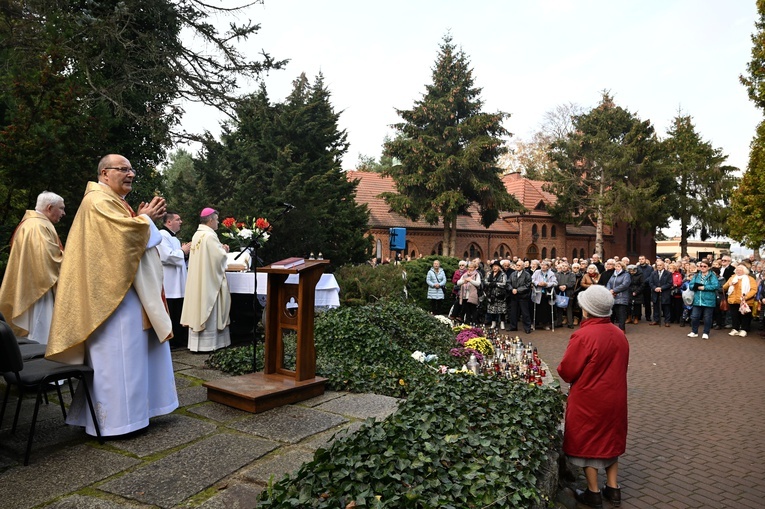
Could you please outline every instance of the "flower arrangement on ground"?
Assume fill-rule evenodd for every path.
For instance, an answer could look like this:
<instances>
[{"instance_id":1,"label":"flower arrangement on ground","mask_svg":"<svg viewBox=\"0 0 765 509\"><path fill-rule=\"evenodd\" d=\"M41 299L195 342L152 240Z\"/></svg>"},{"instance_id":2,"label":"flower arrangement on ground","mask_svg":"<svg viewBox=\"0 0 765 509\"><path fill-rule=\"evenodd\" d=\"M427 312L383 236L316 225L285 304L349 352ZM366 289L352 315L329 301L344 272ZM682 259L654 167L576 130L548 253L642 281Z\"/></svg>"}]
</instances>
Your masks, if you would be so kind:
<instances>
[{"instance_id":1,"label":"flower arrangement on ground","mask_svg":"<svg viewBox=\"0 0 765 509\"><path fill-rule=\"evenodd\" d=\"M454 341L459 345L450 350L450 355L459 359L464 362L468 361L471 355L475 355L476 359L479 363L483 361L484 357L489 357L493 355L493 347L490 342L486 337L484 331L480 328L462 325L454 328L454 331L458 333Z\"/></svg>"},{"instance_id":2,"label":"flower arrangement on ground","mask_svg":"<svg viewBox=\"0 0 765 509\"><path fill-rule=\"evenodd\" d=\"M268 241L270 234L271 226L267 219L263 218L259 218L252 220L247 216L244 221L238 221L232 217L226 217L221 224L228 230L221 233L223 237L231 240L240 251L249 245L254 238L257 243L258 247L262 247Z\"/></svg>"}]
</instances>

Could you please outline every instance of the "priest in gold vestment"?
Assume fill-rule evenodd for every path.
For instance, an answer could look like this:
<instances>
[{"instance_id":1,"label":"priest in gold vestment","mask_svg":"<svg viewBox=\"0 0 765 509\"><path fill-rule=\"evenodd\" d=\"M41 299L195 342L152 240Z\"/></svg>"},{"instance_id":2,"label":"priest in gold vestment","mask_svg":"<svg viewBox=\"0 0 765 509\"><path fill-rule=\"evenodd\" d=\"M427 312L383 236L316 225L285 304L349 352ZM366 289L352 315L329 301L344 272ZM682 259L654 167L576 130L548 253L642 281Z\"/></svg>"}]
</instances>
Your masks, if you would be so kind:
<instances>
[{"instance_id":1,"label":"priest in gold vestment","mask_svg":"<svg viewBox=\"0 0 765 509\"><path fill-rule=\"evenodd\" d=\"M63 247L54 226L65 214L64 198L54 193L45 191L38 196L35 210L27 210L11 239L11 250L0 292L0 311L16 336L27 337L42 344L47 343L54 304L55 289L63 256Z\"/></svg>"},{"instance_id":2,"label":"priest in gold vestment","mask_svg":"<svg viewBox=\"0 0 765 509\"><path fill-rule=\"evenodd\" d=\"M191 351L198 352L213 351L230 345L229 318L231 303L231 298L225 273L226 268L228 247L221 244L215 231L218 227L218 214L213 208L206 208L201 212L199 228L192 238L185 297L180 323L189 327L188 347Z\"/></svg>"},{"instance_id":3,"label":"priest in gold vestment","mask_svg":"<svg viewBox=\"0 0 765 509\"><path fill-rule=\"evenodd\" d=\"M85 362L95 369L91 389L102 436L123 435L147 427L151 417L172 412L178 405L169 344L172 328L162 295L162 266L156 246L162 241L154 222L165 213L165 200L156 196L149 204L141 203L136 214L123 198L131 191L136 172L125 157L112 154L103 158L98 164L98 182L89 182L67 239L67 255L62 263L46 358L63 362ZM75 395L66 422L85 427L88 434L96 435L80 385Z\"/></svg>"}]
</instances>

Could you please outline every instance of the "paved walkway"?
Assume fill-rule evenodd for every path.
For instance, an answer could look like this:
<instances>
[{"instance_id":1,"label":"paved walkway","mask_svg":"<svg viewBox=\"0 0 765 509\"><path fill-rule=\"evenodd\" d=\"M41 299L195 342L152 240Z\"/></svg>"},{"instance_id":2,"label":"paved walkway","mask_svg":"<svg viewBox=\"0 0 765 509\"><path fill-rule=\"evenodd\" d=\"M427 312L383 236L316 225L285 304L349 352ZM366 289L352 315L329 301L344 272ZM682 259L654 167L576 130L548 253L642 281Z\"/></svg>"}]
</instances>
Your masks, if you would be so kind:
<instances>
[{"instance_id":1,"label":"paved walkway","mask_svg":"<svg viewBox=\"0 0 765 509\"><path fill-rule=\"evenodd\" d=\"M673 508L743 508L760 509L765 507L765 395L762 390L765 379L765 339L755 330L745 338L728 336L729 330L712 331L710 340L692 339L685 336L691 329L673 324L670 328L651 326L643 321L637 325L628 325L627 334L631 349L628 379L629 409L629 429L627 451L620 461L623 509ZM537 331L529 336L551 367L557 366L564 352L571 330L564 327L553 332ZM759 322L753 322L753 329L759 327Z\"/></svg>"},{"instance_id":2,"label":"paved walkway","mask_svg":"<svg viewBox=\"0 0 765 509\"><path fill-rule=\"evenodd\" d=\"M206 356L185 351L174 351L173 357L180 408L170 415L154 418L146 432L127 440L109 440L102 446L87 437L82 429L64 425L59 405L43 405L35 437L29 467L22 465L34 397L25 399L19 429L14 437L10 431L16 399L9 401L10 413L0 429L0 507L11 509L42 507L60 509L104 508L199 507L206 509L254 508L256 497L272 478L277 480L313 458L315 450L326 445L334 435L356 430L367 417L384 418L396 409L399 400L384 396L327 392L321 397L259 414L253 414L208 401L202 382L226 375L203 367Z\"/></svg>"},{"instance_id":3,"label":"paved walkway","mask_svg":"<svg viewBox=\"0 0 765 509\"><path fill-rule=\"evenodd\" d=\"M271 477L277 478L299 467L338 430L356 430L365 417L384 417L395 409L396 400L381 396L329 393L314 400L255 415L207 401L202 382L223 375L203 367L205 357L182 351L173 354L181 408L171 415L153 419L149 431L132 439L108 441L103 447L85 437L81 429L62 425L60 410L53 404L43 409L29 468L22 465L26 420L15 437L9 434L10 415L0 428L0 508L141 508L156 507L249 508ZM765 397L761 391L765 376L765 340L755 332L744 338L727 336L727 331L713 331L711 340L687 339L688 327L652 327L644 323L628 326L631 354L629 377L630 429L627 450L619 465L624 508L765 508ZM571 329L563 328L553 332L537 331L529 336L550 366L556 366L563 354ZM31 399L22 414L31 417Z\"/></svg>"}]
</instances>

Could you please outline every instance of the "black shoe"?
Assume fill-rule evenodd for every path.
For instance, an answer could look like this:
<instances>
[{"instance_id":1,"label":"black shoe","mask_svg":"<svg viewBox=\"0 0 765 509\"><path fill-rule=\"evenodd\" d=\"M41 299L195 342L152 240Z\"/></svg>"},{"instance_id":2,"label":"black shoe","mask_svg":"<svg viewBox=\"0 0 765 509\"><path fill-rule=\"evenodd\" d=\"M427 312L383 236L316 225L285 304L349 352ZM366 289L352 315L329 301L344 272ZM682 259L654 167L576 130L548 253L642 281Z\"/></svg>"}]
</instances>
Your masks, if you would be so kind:
<instances>
[{"instance_id":1,"label":"black shoe","mask_svg":"<svg viewBox=\"0 0 765 509\"><path fill-rule=\"evenodd\" d=\"M574 325L570 324L566 326L570 329L573 329L574 327Z\"/></svg>"},{"instance_id":2,"label":"black shoe","mask_svg":"<svg viewBox=\"0 0 765 509\"><path fill-rule=\"evenodd\" d=\"M687 324L683 321L681 321L679 325L681 326L679 327L683 327Z\"/></svg>"},{"instance_id":3,"label":"black shoe","mask_svg":"<svg viewBox=\"0 0 765 509\"><path fill-rule=\"evenodd\" d=\"M530 334L532 331L532 329L529 329L524 331L526 335L527 334Z\"/></svg>"},{"instance_id":4,"label":"black shoe","mask_svg":"<svg viewBox=\"0 0 765 509\"><path fill-rule=\"evenodd\" d=\"M583 490L576 489L575 493L575 497L577 501L581 504L585 505L594 509L602 509L602 497L601 492L591 492L589 489Z\"/></svg>"},{"instance_id":5,"label":"black shoe","mask_svg":"<svg viewBox=\"0 0 765 509\"><path fill-rule=\"evenodd\" d=\"M621 493L620 488L612 488L604 484L601 493L602 493L602 497L609 501L614 507L620 507L621 503Z\"/></svg>"}]
</instances>

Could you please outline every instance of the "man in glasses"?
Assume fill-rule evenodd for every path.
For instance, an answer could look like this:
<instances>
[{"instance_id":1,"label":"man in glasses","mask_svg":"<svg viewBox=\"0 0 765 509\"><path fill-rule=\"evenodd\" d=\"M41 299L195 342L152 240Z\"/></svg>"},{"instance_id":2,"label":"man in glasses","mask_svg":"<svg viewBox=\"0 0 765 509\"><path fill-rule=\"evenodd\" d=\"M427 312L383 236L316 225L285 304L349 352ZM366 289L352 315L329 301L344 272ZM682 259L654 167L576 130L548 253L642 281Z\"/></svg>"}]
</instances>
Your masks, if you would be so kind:
<instances>
[{"instance_id":1,"label":"man in glasses","mask_svg":"<svg viewBox=\"0 0 765 509\"><path fill-rule=\"evenodd\" d=\"M47 343L54 304L54 292L63 256L63 248L54 226L65 214L64 198L54 193L45 191L38 196L35 209L26 211L11 240L11 250L0 292L0 311L17 336L25 336L42 344Z\"/></svg>"},{"instance_id":2,"label":"man in glasses","mask_svg":"<svg viewBox=\"0 0 765 509\"><path fill-rule=\"evenodd\" d=\"M87 362L95 371L91 387L93 400L98 410L101 434L105 436L123 435L148 427L149 418L171 412L178 406L169 344L165 342L172 334L172 326L162 296L162 266L156 246L162 241L154 222L165 214L165 199L156 196L148 203L141 203L135 213L124 197L131 191L136 173L127 159L121 155L111 154L102 158L98 165L98 182L89 182L67 240L67 255L62 264L57 294L46 357L61 361ZM67 420L69 424L85 426L87 434L96 434L80 385L73 401Z\"/></svg>"}]
</instances>

